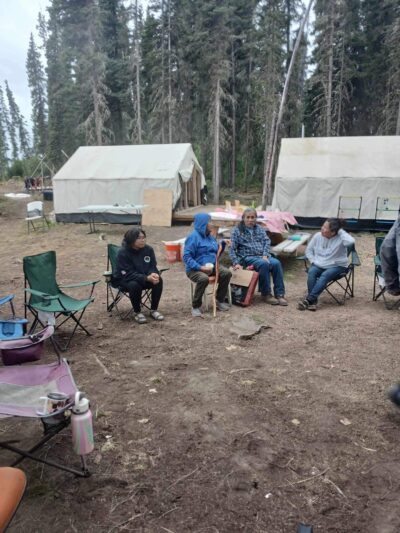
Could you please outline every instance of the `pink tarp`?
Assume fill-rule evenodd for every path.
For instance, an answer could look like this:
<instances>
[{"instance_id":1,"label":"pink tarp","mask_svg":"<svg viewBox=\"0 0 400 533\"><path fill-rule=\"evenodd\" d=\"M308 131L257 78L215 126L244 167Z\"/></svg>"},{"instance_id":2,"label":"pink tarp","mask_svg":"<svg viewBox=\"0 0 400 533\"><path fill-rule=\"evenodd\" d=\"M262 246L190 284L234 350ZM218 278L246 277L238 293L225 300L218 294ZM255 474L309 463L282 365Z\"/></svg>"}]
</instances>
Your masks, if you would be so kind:
<instances>
[{"instance_id":1,"label":"pink tarp","mask_svg":"<svg viewBox=\"0 0 400 533\"><path fill-rule=\"evenodd\" d=\"M298 224L295 218L290 212L274 211L261 211L257 210L257 221L261 224L265 226L268 231L275 233L283 233L287 231L287 224L294 225ZM228 211L222 208L217 208L215 212L210 213L212 219L217 220L235 222L240 222L243 212L232 209Z\"/></svg>"}]
</instances>

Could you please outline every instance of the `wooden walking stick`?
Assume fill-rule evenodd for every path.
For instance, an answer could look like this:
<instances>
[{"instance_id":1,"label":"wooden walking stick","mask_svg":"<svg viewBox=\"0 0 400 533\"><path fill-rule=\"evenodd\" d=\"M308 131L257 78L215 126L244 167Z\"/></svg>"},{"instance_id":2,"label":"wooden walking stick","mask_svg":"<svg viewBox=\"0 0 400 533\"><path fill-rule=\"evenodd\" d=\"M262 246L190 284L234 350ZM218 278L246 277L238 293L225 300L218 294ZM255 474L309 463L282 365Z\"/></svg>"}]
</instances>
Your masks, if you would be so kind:
<instances>
[{"instance_id":1,"label":"wooden walking stick","mask_svg":"<svg viewBox=\"0 0 400 533\"><path fill-rule=\"evenodd\" d=\"M215 278L212 296L213 310L213 317L216 317L217 306L217 302L216 297L218 288L219 280L219 259L222 252L222 247L220 243L218 246L218 251L216 256L215 271Z\"/></svg>"}]
</instances>

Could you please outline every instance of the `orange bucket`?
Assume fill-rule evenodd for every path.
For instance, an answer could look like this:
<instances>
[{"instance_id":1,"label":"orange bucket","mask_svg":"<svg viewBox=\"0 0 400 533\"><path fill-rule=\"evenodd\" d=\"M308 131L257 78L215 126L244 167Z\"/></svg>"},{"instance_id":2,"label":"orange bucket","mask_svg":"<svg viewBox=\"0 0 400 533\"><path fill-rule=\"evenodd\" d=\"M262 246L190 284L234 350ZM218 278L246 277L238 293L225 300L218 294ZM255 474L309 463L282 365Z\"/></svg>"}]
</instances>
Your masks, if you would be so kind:
<instances>
[{"instance_id":1,"label":"orange bucket","mask_svg":"<svg viewBox=\"0 0 400 533\"><path fill-rule=\"evenodd\" d=\"M181 255L181 245L180 243L172 242L164 242L166 257L167 262L172 263L179 262L182 260Z\"/></svg>"}]
</instances>

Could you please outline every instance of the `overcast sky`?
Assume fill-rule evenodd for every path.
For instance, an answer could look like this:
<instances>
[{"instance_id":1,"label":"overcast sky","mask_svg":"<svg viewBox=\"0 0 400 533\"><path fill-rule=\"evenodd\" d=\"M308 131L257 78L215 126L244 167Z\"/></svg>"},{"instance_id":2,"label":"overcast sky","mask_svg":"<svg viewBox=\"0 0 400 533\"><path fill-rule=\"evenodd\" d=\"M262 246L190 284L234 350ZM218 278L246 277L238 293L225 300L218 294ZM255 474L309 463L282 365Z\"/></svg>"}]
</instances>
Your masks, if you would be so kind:
<instances>
[{"instance_id":1,"label":"overcast sky","mask_svg":"<svg viewBox=\"0 0 400 533\"><path fill-rule=\"evenodd\" d=\"M36 29L37 17L40 10L44 12L46 7L49 3L48 0L0 0L0 82L4 90L4 81L7 80L22 114L27 121L30 122L30 92L28 86L26 70L25 66L29 42L30 34L36 35ZM35 40L38 45L38 39Z\"/></svg>"}]
</instances>

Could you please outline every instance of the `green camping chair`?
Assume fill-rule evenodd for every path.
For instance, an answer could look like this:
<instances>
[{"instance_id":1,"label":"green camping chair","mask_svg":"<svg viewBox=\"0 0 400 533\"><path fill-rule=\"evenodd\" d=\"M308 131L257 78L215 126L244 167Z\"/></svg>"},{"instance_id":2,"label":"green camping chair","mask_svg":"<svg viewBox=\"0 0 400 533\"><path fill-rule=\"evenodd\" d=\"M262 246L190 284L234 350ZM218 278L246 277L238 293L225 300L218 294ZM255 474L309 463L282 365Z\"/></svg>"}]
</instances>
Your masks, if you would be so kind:
<instances>
[{"instance_id":1,"label":"green camping chair","mask_svg":"<svg viewBox=\"0 0 400 533\"><path fill-rule=\"evenodd\" d=\"M56 330L69 320L74 321L74 326L65 343L62 347L56 338L55 342L61 351L67 350L78 327L84 331L87 335L91 335L87 329L83 326L81 321L87 307L94 299L92 297L95 286L100 280L83 282L75 284L58 285L56 279L56 254L53 250L44 253L23 257L23 267L25 279L25 318L28 310L33 314L34 320L30 329L30 333L34 332L39 323L44 328L48 317L54 316ZM61 289L85 287L91 287L89 296L85 299L76 299L64 293Z\"/></svg>"},{"instance_id":2,"label":"green camping chair","mask_svg":"<svg viewBox=\"0 0 400 533\"><path fill-rule=\"evenodd\" d=\"M113 281L112 274L116 270L117 257L120 246L113 244L107 244L107 270L104 275L107 288L107 311L111 314L115 310L120 319L124 319L128 318L133 313L133 309L130 301L129 294L127 291L115 285ZM149 289L145 289L142 293L141 306L149 310L151 309L150 303L151 297L151 288ZM126 297L129 302L129 309L122 310L120 304ZM159 270L160 275L170 269L166 268Z\"/></svg>"}]
</instances>

